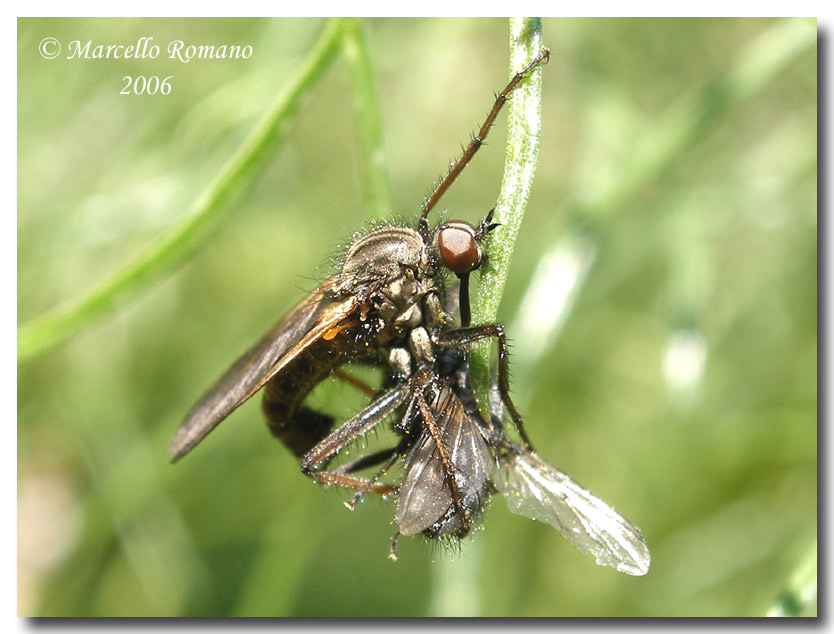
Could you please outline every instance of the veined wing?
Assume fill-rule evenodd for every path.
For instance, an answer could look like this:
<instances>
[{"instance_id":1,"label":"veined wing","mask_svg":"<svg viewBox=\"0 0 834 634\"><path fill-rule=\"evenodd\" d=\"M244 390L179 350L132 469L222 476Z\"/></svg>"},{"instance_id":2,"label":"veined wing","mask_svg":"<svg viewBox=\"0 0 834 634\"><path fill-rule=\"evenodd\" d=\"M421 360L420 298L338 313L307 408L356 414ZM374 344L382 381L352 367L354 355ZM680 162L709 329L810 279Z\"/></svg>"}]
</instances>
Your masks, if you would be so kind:
<instances>
[{"instance_id":1,"label":"veined wing","mask_svg":"<svg viewBox=\"0 0 834 634\"><path fill-rule=\"evenodd\" d=\"M626 574L641 576L648 572L650 564L649 549L639 530L626 519L565 474L543 460L536 454L513 445L500 455L496 486L505 498L511 512L553 525L580 553L593 555L598 564L613 567Z\"/></svg>"},{"instance_id":2,"label":"veined wing","mask_svg":"<svg viewBox=\"0 0 834 634\"><path fill-rule=\"evenodd\" d=\"M335 327L357 309L360 301L354 296L334 297L330 291L336 278L331 278L306 298L281 320L257 343L240 358L204 395L189 411L172 439L169 448L173 462L185 455L233 411L251 397L304 350L311 343Z\"/></svg>"},{"instance_id":3,"label":"veined wing","mask_svg":"<svg viewBox=\"0 0 834 634\"><path fill-rule=\"evenodd\" d=\"M438 535L461 530L461 521L457 515L446 517L454 505L449 481L435 440L424 425L422 435L409 459L400 489L396 515L399 531L402 535L415 535L431 528L446 519L437 529ZM489 479L494 469L494 458L483 437L476 419L466 412L459 398L445 385L435 402L430 405L438 429L454 469L455 482L463 505L470 516L481 510L490 487Z\"/></svg>"}]
</instances>

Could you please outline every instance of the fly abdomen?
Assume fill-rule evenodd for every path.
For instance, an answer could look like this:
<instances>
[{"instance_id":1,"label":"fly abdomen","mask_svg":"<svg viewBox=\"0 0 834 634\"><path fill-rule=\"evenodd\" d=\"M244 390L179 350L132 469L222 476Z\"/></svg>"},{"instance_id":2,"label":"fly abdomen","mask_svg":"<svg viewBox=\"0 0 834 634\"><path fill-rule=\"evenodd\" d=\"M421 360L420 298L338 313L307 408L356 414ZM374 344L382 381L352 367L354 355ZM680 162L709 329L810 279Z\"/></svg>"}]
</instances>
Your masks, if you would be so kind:
<instances>
[{"instance_id":1,"label":"fly abdomen","mask_svg":"<svg viewBox=\"0 0 834 634\"><path fill-rule=\"evenodd\" d=\"M303 456L331 431L334 421L333 417L304 406L296 399L286 399L286 392L270 396L270 390L268 385L262 404L262 409L267 419L267 423L273 435L298 457Z\"/></svg>"},{"instance_id":2,"label":"fly abdomen","mask_svg":"<svg viewBox=\"0 0 834 634\"><path fill-rule=\"evenodd\" d=\"M314 388L331 374L333 370L357 357L362 348L361 339L367 335L368 330L361 323L340 328L332 337L319 339L312 343L303 351L281 372L275 375L266 385L262 405L270 430L281 442L297 456L303 456L332 430L334 418L304 405L307 397Z\"/></svg>"}]
</instances>

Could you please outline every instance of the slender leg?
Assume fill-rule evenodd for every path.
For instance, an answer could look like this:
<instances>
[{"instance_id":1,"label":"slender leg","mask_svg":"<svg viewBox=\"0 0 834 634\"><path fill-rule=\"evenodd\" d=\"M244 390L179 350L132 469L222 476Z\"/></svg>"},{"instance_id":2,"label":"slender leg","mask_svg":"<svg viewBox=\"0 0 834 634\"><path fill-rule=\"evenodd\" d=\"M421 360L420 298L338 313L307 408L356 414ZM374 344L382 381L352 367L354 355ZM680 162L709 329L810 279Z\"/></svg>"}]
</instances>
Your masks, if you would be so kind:
<instances>
[{"instance_id":1,"label":"slender leg","mask_svg":"<svg viewBox=\"0 0 834 634\"><path fill-rule=\"evenodd\" d=\"M397 446L382 450L366 456L362 456L352 461L343 464L332 470L334 473L347 474L355 472L381 463L388 459L393 455L397 455L400 450L401 444Z\"/></svg>"},{"instance_id":2,"label":"slender leg","mask_svg":"<svg viewBox=\"0 0 834 634\"><path fill-rule=\"evenodd\" d=\"M398 558L397 553L397 542L400 535L399 531L398 531L393 535L389 553L389 559L396 562Z\"/></svg>"},{"instance_id":3,"label":"slender leg","mask_svg":"<svg viewBox=\"0 0 834 634\"><path fill-rule=\"evenodd\" d=\"M368 481L368 486L358 489L357 492L350 501L344 503L349 510L354 510L356 506L367 491L372 489L373 486L377 486L378 481L388 470L401 455L401 448L403 443L391 449L367 457L378 457L382 454L386 453L390 453L386 461ZM361 460L355 461L360 463Z\"/></svg>"},{"instance_id":4,"label":"slender leg","mask_svg":"<svg viewBox=\"0 0 834 634\"><path fill-rule=\"evenodd\" d=\"M391 495L397 491L396 487L382 483L373 482L365 478L345 475L338 473L325 471L323 472L314 472L310 474L312 478L321 484L334 485L350 489L359 490L363 492L371 491L382 496Z\"/></svg>"},{"instance_id":5,"label":"slender leg","mask_svg":"<svg viewBox=\"0 0 834 634\"><path fill-rule=\"evenodd\" d=\"M524 429L522 419L515 407L509 395L508 364L508 353L506 339L503 326L496 324L455 329L439 333L437 337L437 344L442 347L456 347L473 343L486 338L493 337L497 338L499 356L498 363L498 384L502 399L510 414L526 449L533 451L532 445Z\"/></svg>"},{"instance_id":6,"label":"slender leg","mask_svg":"<svg viewBox=\"0 0 834 634\"><path fill-rule=\"evenodd\" d=\"M332 373L335 377L344 382L372 397L377 395L378 391L371 387L367 383L338 368Z\"/></svg>"},{"instance_id":7,"label":"slender leg","mask_svg":"<svg viewBox=\"0 0 834 634\"><path fill-rule=\"evenodd\" d=\"M422 215L418 226L422 237L427 238L429 233L427 216L432 209L474 156L484 142L496 118L509 96L525 77L529 75L536 67L549 60L549 52L548 48L542 48L535 58L514 76L503 90L496 97L493 106L479 130L477 135L473 137L461 155L453 164L432 193L422 205Z\"/></svg>"},{"instance_id":8,"label":"slender leg","mask_svg":"<svg viewBox=\"0 0 834 634\"><path fill-rule=\"evenodd\" d=\"M455 475L455 468L450 456L443 437L437 426L434 416L429 407L422 392L417 392L417 403L420 410L424 425L432 437L436 445L443 467L450 490L455 509L460 518L462 532L466 533L469 529L469 519L461 498Z\"/></svg>"},{"instance_id":9,"label":"slender leg","mask_svg":"<svg viewBox=\"0 0 834 634\"><path fill-rule=\"evenodd\" d=\"M391 486L379 484L364 478L347 475L338 471L325 471L328 464L345 446L364 435L374 427L382 422L399 407L404 403L408 396L408 385L400 385L386 392L372 403L321 441L302 458L301 465L302 472L321 483L337 485L358 490L368 490L385 495L396 490Z\"/></svg>"}]
</instances>

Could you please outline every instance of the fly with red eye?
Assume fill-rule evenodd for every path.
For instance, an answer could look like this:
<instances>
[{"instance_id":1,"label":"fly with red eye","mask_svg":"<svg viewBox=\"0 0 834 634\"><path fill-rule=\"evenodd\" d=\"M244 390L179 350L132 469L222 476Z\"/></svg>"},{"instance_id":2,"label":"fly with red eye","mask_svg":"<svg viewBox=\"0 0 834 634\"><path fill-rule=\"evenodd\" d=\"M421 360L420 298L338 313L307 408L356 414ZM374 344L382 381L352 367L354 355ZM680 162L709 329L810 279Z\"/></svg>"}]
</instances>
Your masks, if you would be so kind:
<instances>
[{"instance_id":1,"label":"fly with red eye","mask_svg":"<svg viewBox=\"0 0 834 634\"><path fill-rule=\"evenodd\" d=\"M469 274L483 264L485 258L480 244L482 237L500 225L491 222L494 211L494 207L481 222L477 230L470 224L464 221L450 221L441 226L438 232L438 247L440 256L446 267L458 276L460 282L459 293L459 308L461 319L461 327L468 327L471 322L471 311L469 301Z\"/></svg>"},{"instance_id":2,"label":"fly with red eye","mask_svg":"<svg viewBox=\"0 0 834 634\"><path fill-rule=\"evenodd\" d=\"M519 84L550 57L545 47L501 90L481 127L423 205L417 227L383 227L370 232L350 245L340 270L328 278L241 357L188 412L169 445L173 462L183 457L244 402L264 387L263 408L271 432L301 459L301 471L318 482L357 490L352 505L367 491L383 495L396 494L398 487L380 482L389 467L411 450L411 442L424 431L435 440L443 478L449 484L456 534L465 535L470 528L466 503L456 482L457 469L443 439L444 431L435 419L437 394L432 391L438 358L445 349L465 348L477 341L495 338L499 349L499 386L505 403L526 447L531 447L508 393L507 343L502 326L495 324L470 326L468 277L485 262L480 241L497 226L490 211L477 227L461 220L449 221L432 230L427 219L430 212L480 148L503 105ZM331 375L344 376L342 367L353 362L384 369L387 381L380 391L362 387L375 396L371 404L337 427L333 418L307 405L309 392ZM393 448L362 457L346 465L328 469L340 451L386 420L405 438ZM459 277L460 328L444 310L447 269ZM355 475L356 470L382 464L374 477L365 478Z\"/></svg>"}]
</instances>

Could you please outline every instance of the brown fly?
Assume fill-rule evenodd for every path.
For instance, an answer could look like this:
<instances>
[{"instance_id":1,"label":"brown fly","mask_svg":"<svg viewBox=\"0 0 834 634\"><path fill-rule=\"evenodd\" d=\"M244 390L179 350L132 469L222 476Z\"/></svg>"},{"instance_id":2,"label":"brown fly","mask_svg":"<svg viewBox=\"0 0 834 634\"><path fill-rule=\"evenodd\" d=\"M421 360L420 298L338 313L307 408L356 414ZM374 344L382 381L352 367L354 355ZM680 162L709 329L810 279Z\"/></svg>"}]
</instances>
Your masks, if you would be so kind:
<instances>
[{"instance_id":1,"label":"brown fly","mask_svg":"<svg viewBox=\"0 0 834 634\"><path fill-rule=\"evenodd\" d=\"M431 231L427 216L480 147L508 96L530 72L549 58L544 49L516 75L499 95L480 130L424 204L417 228L386 227L370 232L350 246L340 271L325 281L237 361L188 413L170 445L174 461L185 455L236 408L265 386L263 408L272 432L301 459L301 471L318 481L357 490L348 507L353 508L366 492L397 495L396 532L390 551L394 559L399 535L459 539L470 532L492 494L500 490L513 512L553 524L579 551L595 555L597 562L630 574L646 574L650 559L646 544L636 527L534 452L509 395L506 337L500 324L470 326L468 275L484 262L480 242L495 226L491 211L477 227L462 221L446 222ZM333 431L334 419L305 405L310 391L333 373L372 394L371 403ZM489 421L479 413L468 380L467 346L485 338L496 338L499 351L498 377ZM400 439L396 445L330 468L340 451L382 423L392 421ZM340 367L350 362L362 362L386 371L386 384L377 392L344 374ZM448 270L459 276L460 327L455 327L448 311L443 310ZM503 433L504 412L508 412L523 443L516 444ZM405 466L399 485L384 483L384 475L399 462ZM378 466L372 477L358 477L357 471Z\"/></svg>"},{"instance_id":2,"label":"brown fly","mask_svg":"<svg viewBox=\"0 0 834 634\"><path fill-rule=\"evenodd\" d=\"M469 327L468 275L482 264L481 238L496 227L489 213L477 228L463 221L448 221L431 230L427 215L480 148L498 114L513 90L536 68L549 59L549 51L544 49L502 89L478 132L423 205L417 228L385 227L368 233L349 248L340 271L328 278L236 362L189 411L169 445L173 462L184 456L244 402L265 386L263 406L271 431L295 453L302 457L301 469L317 481L365 490L367 482L343 472L323 470L338 451L413 399L421 367L432 367L438 349L463 346L484 338L497 338L501 360L501 385L506 388L506 343L502 328L496 325ZM387 365L399 380L364 411L331 432L334 419L305 405L309 391L343 365L354 360ZM448 270L461 279L461 328L456 328L442 308ZM383 494L392 489L374 485L370 489ZM507 396L508 408L516 414Z\"/></svg>"}]
</instances>

